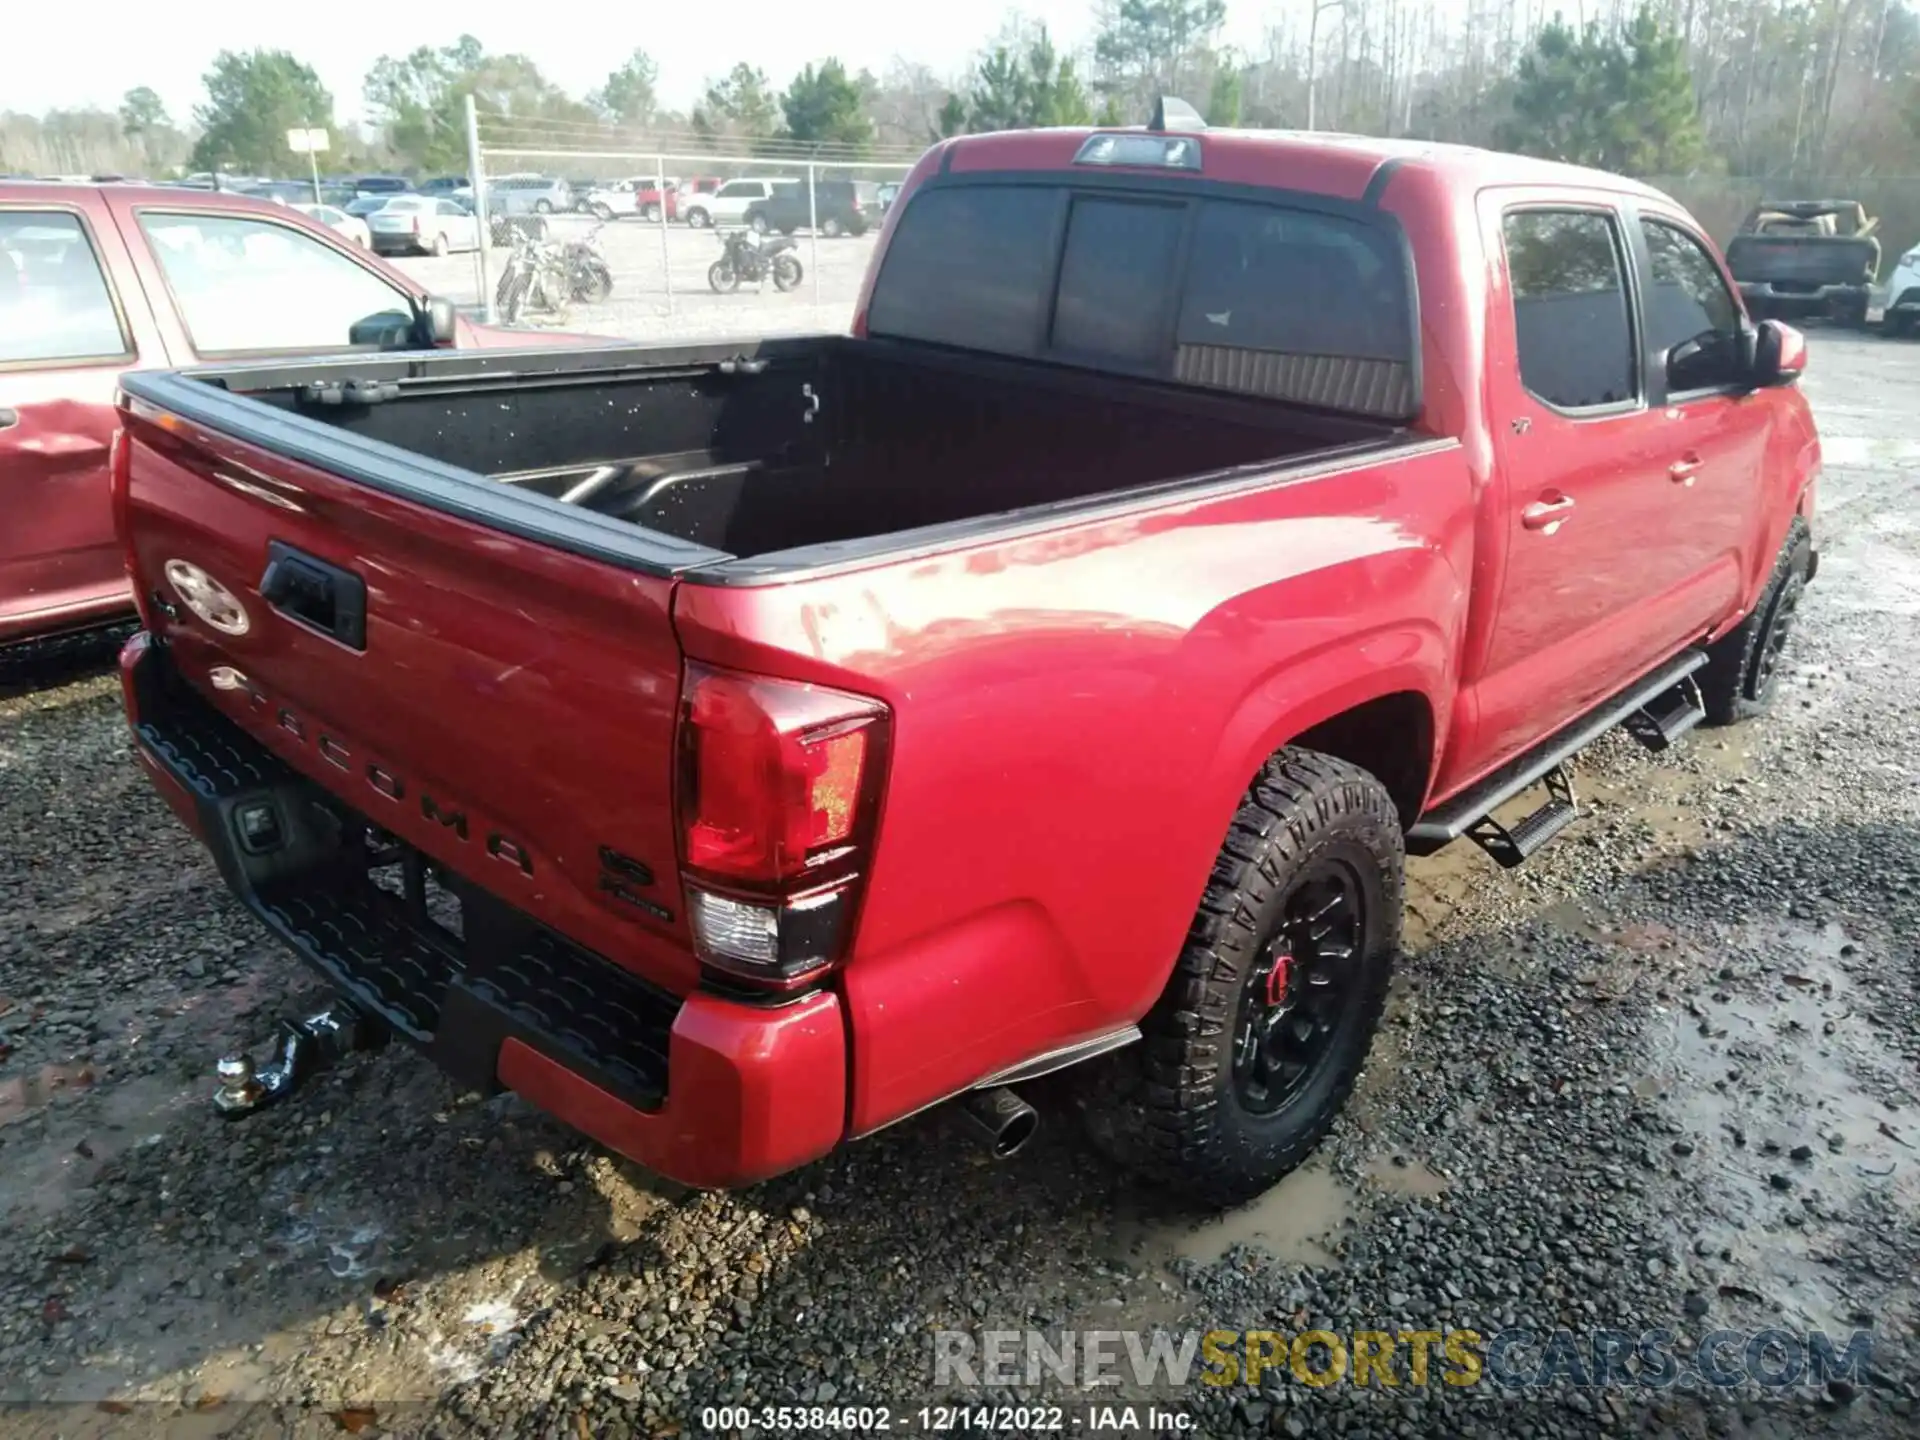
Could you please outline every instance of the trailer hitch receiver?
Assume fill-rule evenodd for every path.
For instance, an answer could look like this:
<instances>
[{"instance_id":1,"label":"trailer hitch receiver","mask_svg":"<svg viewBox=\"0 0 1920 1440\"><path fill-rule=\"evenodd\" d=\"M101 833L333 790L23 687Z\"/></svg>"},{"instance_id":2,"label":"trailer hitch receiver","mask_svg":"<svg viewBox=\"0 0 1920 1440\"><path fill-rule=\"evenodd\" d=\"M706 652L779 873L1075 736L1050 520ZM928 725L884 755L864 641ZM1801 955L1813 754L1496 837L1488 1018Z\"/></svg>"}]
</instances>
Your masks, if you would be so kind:
<instances>
[{"instance_id":1,"label":"trailer hitch receiver","mask_svg":"<svg viewBox=\"0 0 1920 1440\"><path fill-rule=\"evenodd\" d=\"M227 1118L240 1118L285 1099L312 1077L344 1055L385 1045L390 1033L384 1022L338 998L283 1021L272 1041L271 1059L258 1066L250 1053L223 1056L215 1065L219 1088L212 1099L216 1112Z\"/></svg>"}]
</instances>

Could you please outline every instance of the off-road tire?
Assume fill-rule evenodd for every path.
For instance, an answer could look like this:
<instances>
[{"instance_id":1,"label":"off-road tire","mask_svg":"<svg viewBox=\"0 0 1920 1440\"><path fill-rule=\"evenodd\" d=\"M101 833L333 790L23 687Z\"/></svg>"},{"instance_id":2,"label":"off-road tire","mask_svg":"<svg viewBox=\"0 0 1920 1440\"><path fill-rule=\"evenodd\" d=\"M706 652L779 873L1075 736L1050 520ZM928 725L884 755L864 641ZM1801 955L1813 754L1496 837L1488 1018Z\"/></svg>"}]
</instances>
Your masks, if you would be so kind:
<instances>
[{"instance_id":1,"label":"off-road tire","mask_svg":"<svg viewBox=\"0 0 1920 1440\"><path fill-rule=\"evenodd\" d=\"M1358 1080L1382 1012L1401 935L1405 848L1396 806L1380 781L1356 765L1310 750L1288 748L1268 761L1236 813L1167 988L1142 1023L1143 1041L1081 1068L1075 1078L1078 1103L1094 1142L1121 1164L1204 1205L1238 1204L1267 1189L1306 1159L1325 1136ZM1323 1062L1298 1094L1267 1115L1243 1108L1233 1073L1234 1039L1248 976L1284 910L1293 882L1324 860L1338 860L1354 873L1365 896L1363 939L1350 962L1360 968Z\"/></svg>"},{"instance_id":2,"label":"off-road tire","mask_svg":"<svg viewBox=\"0 0 1920 1440\"><path fill-rule=\"evenodd\" d=\"M1698 674L1707 725L1725 726L1752 718L1767 710L1777 689L1779 676L1777 659L1772 669L1762 674L1765 651L1776 627L1786 627L1775 648L1790 638L1792 622L1812 566L1812 540L1807 524L1797 514L1792 521L1771 573L1752 611L1737 627L1708 647L1709 662Z\"/></svg>"},{"instance_id":3,"label":"off-road tire","mask_svg":"<svg viewBox=\"0 0 1920 1440\"><path fill-rule=\"evenodd\" d=\"M1897 314L1889 313L1882 316L1879 327L1880 334L1887 338L1894 339L1904 338L1912 333L1914 321L1910 314Z\"/></svg>"}]
</instances>

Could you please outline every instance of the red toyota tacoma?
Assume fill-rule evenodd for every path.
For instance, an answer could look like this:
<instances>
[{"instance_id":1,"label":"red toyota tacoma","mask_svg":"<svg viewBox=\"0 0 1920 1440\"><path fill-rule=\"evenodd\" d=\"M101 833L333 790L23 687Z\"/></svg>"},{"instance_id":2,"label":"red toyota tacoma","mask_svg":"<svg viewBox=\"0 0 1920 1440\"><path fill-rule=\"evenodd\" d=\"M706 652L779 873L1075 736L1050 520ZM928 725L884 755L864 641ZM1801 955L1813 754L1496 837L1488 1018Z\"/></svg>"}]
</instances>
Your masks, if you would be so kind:
<instances>
[{"instance_id":1,"label":"red toyota tacoma","mask_svg":"<svg viewBox=\"0 0 1920 1440\"><path fill-rule=\"evenodd\" d=\"M365 356L127 377L115 496L146 625L121 661L139 755L245 903L347 999L289 1024L269 1062L225 1061L220 1103L238 1113L286 1094L328 1048L396 1031L473 1086L507 1086L630 1157L697 1186L750 1183L958 1096L1009 1151L1035 1122L1013 1085L1065 1065L1098 1140L1143 1171L1217 1202L1256 1192L1301 1160L1326 1130L1364 1063L1400 940L1403 860L1466 836L1515 865L1574 816L1568 757L1616 725L1660 749L1699 721L1732 722L1764 706L1813 555L1818 449L1794 330L1748 322L1720 258L1685 211L1653 189L1603 174L1443 145L1173 128L1012 133L947 141L920 161L889 217L850 335L736 346L492 356Z\"/></svg>"},{"instance_id":2,"label":"red toyota tacoma","mask_svg":"<svg viewBox=\"0 0 1920 1440\"><path fill-rule=\"evenodd\" d=\"M108 446L118 422L113 403L118 380L129 368L174 366L238 355L335 353L347 347L525 345L527 336L469 324L441 302L436 307L407 276L291 208L236 195L181 188L0 182L0 515L0 644L120 619L133 611L109 505Z\"/></svg>"}]
</instances>

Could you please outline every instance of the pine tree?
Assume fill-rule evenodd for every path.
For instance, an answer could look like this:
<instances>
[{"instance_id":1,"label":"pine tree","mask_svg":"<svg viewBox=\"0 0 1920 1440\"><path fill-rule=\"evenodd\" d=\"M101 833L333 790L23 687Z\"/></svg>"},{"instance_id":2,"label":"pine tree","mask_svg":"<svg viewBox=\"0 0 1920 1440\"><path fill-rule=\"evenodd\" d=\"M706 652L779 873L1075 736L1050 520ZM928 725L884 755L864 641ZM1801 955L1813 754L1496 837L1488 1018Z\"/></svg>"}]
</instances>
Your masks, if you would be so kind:
<instances>
[{"instance_id":1,"label":"pine tree","mask_svg":"<svg viewBox=\"0 0 1920 1440\"><path fill-rule=\"evenodd\" d=\"M1558 16L1540 32L1516 70L1511 118L1499 131L1500 143L1516 151L1632 175L1683 174L1700 166L1706 146L1683 42L1644 5L1621 30L1610 35L1595 21L1577 33Z\"/></svg>"}]
</instances>

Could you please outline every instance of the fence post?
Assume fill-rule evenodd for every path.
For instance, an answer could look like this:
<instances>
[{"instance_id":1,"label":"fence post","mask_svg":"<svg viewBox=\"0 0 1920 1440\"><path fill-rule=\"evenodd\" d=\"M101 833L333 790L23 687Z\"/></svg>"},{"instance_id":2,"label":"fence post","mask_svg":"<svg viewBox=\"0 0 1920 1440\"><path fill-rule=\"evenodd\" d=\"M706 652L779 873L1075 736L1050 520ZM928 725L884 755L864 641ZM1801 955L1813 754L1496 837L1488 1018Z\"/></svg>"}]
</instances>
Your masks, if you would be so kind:
<instances>
[{"instance_id":1,"label":"fence post","mask_svg":"<svg viewBox=\"0 0 1920 1440\"><path fill-rule=\"evenodd\" d=\"M663 279L666 295L668 316L674 315L675 307L671 268L669 217L669 202L664 171L664 155L656 155L656 187L661 200L659 205L661 246L663 265ZM673 201L673 208L677 209L677 194Z\"/></svg>"},{"instance_id":2,"label":"fence post","mask_svg":"<svg viewBox=\"0 0 1920 1440\"><path fill-rule=\"evenodd\" d=\"M817 167L810 161L807 166L810 227L810 261L813 277L813 298L816 305L820 304L820 276L818 252L819 230L817 208Z\"/></svg>"},{"instance_id":3,"label":"fence post","mask_svg":"<svg viewBox=\"0 0 1920 1440\"><path fill-rule=\"evenodd\" d=\"M491 242L491 224L474 95L467 93L464 104L470 180L473 190L478 243L476 258L484 319L490 325L497 322L495 303L490 274L489 249Z\"/></svg>"}]
</instances>

